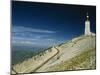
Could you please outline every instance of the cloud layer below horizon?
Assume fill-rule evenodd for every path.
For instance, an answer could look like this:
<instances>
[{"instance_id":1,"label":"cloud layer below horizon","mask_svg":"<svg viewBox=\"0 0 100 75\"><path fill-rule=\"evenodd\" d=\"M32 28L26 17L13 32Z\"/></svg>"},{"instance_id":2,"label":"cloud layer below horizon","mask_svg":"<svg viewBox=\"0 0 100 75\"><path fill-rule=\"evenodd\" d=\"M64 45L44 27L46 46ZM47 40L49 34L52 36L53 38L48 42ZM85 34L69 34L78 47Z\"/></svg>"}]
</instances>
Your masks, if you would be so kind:
<instances>
[{"instance_id":1,"label":"cloud layer below horizon","mask_svg":"<svg viewBox=\"0 0 100 75\"><path fill-rule=\"evenodd\" d=\"M53 45L62 42L59 40L57 40L55 34L58 32L54 31L41 29L37 29L23 26L13 26L12 33L12 37L13 35L12 40L13 45L27 46L30 45L28 46L32 46L39 47L37 46L41 47L39 46L43 47L52 46Z\"/></svg>"}]
</instances>

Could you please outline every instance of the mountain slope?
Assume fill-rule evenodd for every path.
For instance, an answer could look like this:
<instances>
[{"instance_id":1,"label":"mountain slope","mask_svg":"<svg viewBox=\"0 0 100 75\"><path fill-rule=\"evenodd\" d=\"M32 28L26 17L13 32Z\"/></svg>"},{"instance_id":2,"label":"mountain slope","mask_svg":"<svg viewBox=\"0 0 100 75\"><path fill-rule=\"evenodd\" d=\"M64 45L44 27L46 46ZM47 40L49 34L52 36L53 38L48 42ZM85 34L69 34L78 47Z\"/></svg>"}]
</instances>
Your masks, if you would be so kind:
<instances>
[{"instance_id":1,"label":"mountain slope","mask_svg":"<svg viewBox=\"0 0 100 75\"><path fill-rule=\"evenodd\" d=\"M89 69L95 69L96 67L95 63L96 64L95 60L96 62L95 57L95 49L91 49L89 50L88 50L80 54L79 55L72 58L66 61L62 62L58 64L56 64L45 69L45 71L63 71L72 70L76 70Z\"/></svg>"},{"instance_id":2,"label":"mountain slope","mask_svg":"<svg viewBox=\"0 0 100 75\"><path fill-rule=\"evenodd\" d=\"M62 46L56 47L59 49L60 53L55 57L43 66L35 72L39 72L54 71L58 71L67 70L71 70L69 69L63 69L63 67L62 68L62 70L60 66L60 69L57 70L57 69L53 67L56 66L57 67L60 63L61 66L65 66L62 64L62 63L66 61L68 62L69 61L73 58L77 58L75 57L77 56L81 57L78 55L82 54L86 55L83 53L92 49L94 50L94 55L95 53L95 37L93 36L83 36L75 38L68 42L61 45ZM51 67L55 69L55 70L52 70ZM89 69L87 67L83 69ZM92 61L92 60L93 59L89 60ZM70 69L73 70L75 69Z\"/></svg>"},{"instance_id":3,"label":"mountain slope","mask_svg":"<svg viewBox=\"0 0 100 75\"><path fill-rule=\"evenodd\" d=\"M44 55L36 55L36 56L24 61L24 62L21 63L13 66L13 69L18 73L26 73L41 72L57 71L71 70L84 69L95 69L95 36L81 36L76 38L75 38L69 41L57 46L53 47L49 49L44 52ZM88 66L83 66L85 65L90 65ZM33 58L37 57L36 58L36 59ZM90 64L91 63L93 64Z\"/></svg>"}]
</instances>

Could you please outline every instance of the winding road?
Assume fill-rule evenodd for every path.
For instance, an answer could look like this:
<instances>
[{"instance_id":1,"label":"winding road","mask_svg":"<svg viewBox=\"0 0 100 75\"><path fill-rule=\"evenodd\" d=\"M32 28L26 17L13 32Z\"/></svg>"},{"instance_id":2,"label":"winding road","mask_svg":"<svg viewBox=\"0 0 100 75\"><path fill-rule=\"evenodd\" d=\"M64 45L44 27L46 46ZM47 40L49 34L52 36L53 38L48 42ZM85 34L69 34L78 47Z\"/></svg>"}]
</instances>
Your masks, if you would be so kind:
<instances>
[{"instance_id":1,"label":"winding road","mask_svg":"<svg viewBox=\"0 0 100 75\"><path fill-rule=\"evenodd\" d=\"M44 62L39 66L31 72L29 73L33 73L37 70L43 66L50 60L58 54L59 54L59 49L58 49L55 47L54 47L57 51L57 53L56 53L51 57Z\"/></svg>"}]
</instances>

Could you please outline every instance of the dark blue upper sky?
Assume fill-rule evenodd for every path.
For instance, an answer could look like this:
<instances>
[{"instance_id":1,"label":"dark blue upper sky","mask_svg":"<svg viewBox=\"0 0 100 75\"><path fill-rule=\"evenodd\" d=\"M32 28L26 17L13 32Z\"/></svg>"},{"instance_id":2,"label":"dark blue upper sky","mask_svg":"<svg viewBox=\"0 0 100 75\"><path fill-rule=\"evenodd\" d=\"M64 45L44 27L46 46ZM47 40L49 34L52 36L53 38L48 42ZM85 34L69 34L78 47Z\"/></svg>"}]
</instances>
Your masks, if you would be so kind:
<instances>
[{"instance_id":1,"label":"dark blue upper sky","mask_svg":"<svg viewBox=\"0 0 100 75\"><path fill-rule=\"evenodd\" d=\"M76 5L58 4L43 3L29 2L25 2L13 1L12 4L12 25L13 31L12 29L13 35L13 42L16 43L16 41L22 44L24 43L33 45L33 44L37 46L43 44L44 42L47 44L44 44L45 46L48 45L55 43L59 43L72 38L76 36L78 36L84 34L84 30L86 17L86 13L88 12L90 17L91 27L91 31L95 33L96 31L96 7L94 6L86 6Z\"/></svg>"}]
</instances>

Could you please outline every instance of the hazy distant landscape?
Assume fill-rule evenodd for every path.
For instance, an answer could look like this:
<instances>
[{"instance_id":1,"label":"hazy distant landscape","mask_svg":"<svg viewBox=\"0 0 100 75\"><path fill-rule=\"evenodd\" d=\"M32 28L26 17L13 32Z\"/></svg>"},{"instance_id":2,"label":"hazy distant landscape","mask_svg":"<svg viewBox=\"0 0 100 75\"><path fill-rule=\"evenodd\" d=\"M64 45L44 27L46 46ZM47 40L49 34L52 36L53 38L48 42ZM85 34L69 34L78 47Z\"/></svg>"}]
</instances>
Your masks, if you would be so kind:
<instances>
[{"instance_id":1,"label":"hazy distant landscape","mask_svg":"<svg viewBox=\"0 0 100 75\"><path fill-rule=\"evenodd\" d=\"M35 47L37 48L29 46L12 46L12 63L13 65L19 63L20 63L25 60L32 57L33 56L34 56L46 50L48 47L46 48L47 47L43 48Z\"/></svg>"}]
</instances>

